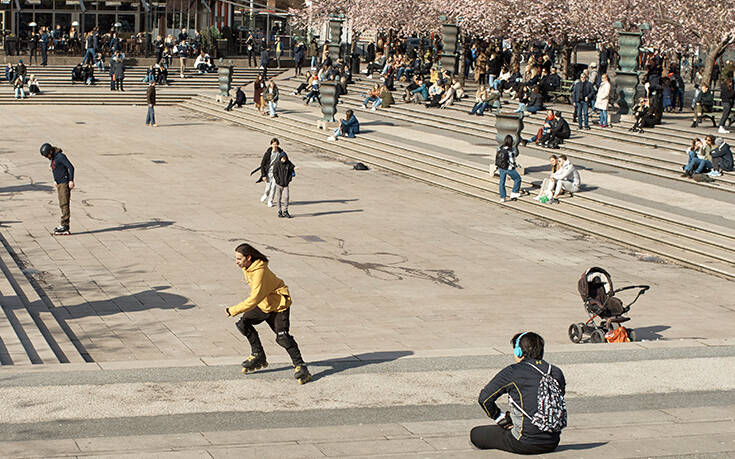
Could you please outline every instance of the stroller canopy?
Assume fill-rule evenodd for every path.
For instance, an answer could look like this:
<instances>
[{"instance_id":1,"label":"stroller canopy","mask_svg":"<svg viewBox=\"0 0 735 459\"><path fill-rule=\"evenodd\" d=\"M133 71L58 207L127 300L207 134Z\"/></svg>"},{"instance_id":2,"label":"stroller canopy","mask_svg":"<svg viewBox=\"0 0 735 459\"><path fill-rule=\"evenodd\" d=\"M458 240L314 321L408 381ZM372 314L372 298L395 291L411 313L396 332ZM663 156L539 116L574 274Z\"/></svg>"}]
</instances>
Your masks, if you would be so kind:
<instances>
[{"instance_id":1,"label":"stroller canopy","mask_svg":"<svg viewBox=\"0 0 735 459\"><path fill-rule=\"evenodd\" d=\"M598 267L591 267L583 273L578 282L578 291L583 301L586 301L591 298L596 299L602 304L605 304L609 297L614 296L614 290L612 278L608 272L602 268Z\"/></svg>"}]
</instances>

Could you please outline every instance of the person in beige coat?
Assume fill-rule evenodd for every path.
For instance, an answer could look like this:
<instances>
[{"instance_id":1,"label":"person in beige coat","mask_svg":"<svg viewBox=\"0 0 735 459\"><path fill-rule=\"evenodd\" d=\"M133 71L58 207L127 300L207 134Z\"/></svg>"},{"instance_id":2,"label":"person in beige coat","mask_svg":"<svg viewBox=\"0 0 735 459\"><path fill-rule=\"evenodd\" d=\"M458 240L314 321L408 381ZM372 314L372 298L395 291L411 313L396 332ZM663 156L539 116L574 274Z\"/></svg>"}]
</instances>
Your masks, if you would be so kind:
<instances>
[{"instance_id":1,"label":"person in beige coat","mask_svg":"<svg viewBox=\"0 0 735 459\"><path fill-rule=\"evenodd\" d=\"M602 77L601 84L598 90L594 108L600 110L600 127L604 128L609 127L608 110L609 100L611 89L611 85L607 74L603 74Z\"/></svg>"}]
</instances>

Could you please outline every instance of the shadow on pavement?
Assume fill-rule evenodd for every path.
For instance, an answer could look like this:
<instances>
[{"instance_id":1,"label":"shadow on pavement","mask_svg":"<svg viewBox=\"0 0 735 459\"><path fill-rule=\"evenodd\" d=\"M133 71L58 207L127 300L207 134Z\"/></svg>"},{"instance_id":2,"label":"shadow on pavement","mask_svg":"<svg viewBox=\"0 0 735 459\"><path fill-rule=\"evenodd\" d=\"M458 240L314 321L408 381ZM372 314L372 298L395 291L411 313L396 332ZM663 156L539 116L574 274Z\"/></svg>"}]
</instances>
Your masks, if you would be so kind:
<instances>
[{"instance_id":1,"label":"shadow on pavement","mask_svg":"<svg viewBox=\"0 0 735 459\"><path fill-rule=\"evenodd\" d=\"M114 227L92 230L82 232L72 233L75 235L94 234L118 231L161 228L169 226L176 222L170 221L165 221L153 220L155 221L124 224Z\"/></svg>"},{"instance_id":2,"label":"shadow on pavement","mask_svg":"<svg viewBox=\"0 0 735 459\"><path fill-rule=\"evenodd\" d=\"M170 286L157 286L150 289L135 294L115 297L105 300L91 301L82 303L75 305L62 307L68 314L62 319L75 319L94 315L102 316L155 309L161 309L165 310L176 309L190 309L195 307L186 297L176 294L164 292Z\"/></svg>"},{"instance_id":3,"label":"shadow on pavement","mask_svg":"<svg viewBox=\"0 0 735 459\"><path fill-rule=\"evenodd\" d=\"M658 340L664 337L659 332L667 330L671 328L670 326L666 326L658 325L659 326L639 327L634 328L636 336L636 341L645 340Z\"/></svg>"},{"instance_id":4,"label":"shadow on pavement","mask_svg":"<svg viewBox=\"0 0 735 459\"><path fill-rule=\"evenodd\" d=\"M354 202L360 199L332 199L334 200L329 200L307 201L294 201L289 203L290 206L299 205L324 204L331 203L338 203L345 204L349 202Z\"/></svg>"},{"instance_id":5,"label":"shadow on pavement","mask_svg":"<svg viewBox=\"0 0 735 459\"><path fill-rule=\"evenodd\" d=\"M333 359L317 361L308 361L306 362L313 373L315 367L330 367L312 374L312 381L315 382L322 378L346 371L370 365L391 362L403 357L413 355L413 351L388 351L386 352L379 352L359 354L352 356L347 356L347 360L337 360ZM292 366L289 365L277 368L271 368L257 371L258 374L267 373L273 373L292 370Z\"/></svg>"},{"instance_id":6,"label":"shadow on pavement","mask_svg":"<svg viewBox=\"0 0 735 459\"><path fill-rule=\"evenodd\" d=\"M0 188L0 193L19 193L29 191L40 191L49 192L54 191L54 187L49 185L45 185L41 182L37 183L20 185L4 187Z\"/></svg>"},{"instance_id":7,"label":"shadow on pavement","mask_svg":"<svg viewBox=\"0 0 735 459\"><path fill-rule=\"evenodd\" d=\"M361 209L354 209L352 210L329 211L328 211L303 214L296 215L296 216L303 217L315 217L328 215L341 214L350 213L363 212L363 210Z\"/></svg>"},{"instance_id":8,"label":"shadow on pavement","mask_svg":"<svg viewBox=\"0 0 735 459\"><path fill-rule=\"evenodd\" d=\"M570 451L579 450L584 450L591 449L603 446L607 444L607 442L595 442L593 443L588 443L566 444L562 444L558 446L554 452Z\"/></svg>"}]
</instances>

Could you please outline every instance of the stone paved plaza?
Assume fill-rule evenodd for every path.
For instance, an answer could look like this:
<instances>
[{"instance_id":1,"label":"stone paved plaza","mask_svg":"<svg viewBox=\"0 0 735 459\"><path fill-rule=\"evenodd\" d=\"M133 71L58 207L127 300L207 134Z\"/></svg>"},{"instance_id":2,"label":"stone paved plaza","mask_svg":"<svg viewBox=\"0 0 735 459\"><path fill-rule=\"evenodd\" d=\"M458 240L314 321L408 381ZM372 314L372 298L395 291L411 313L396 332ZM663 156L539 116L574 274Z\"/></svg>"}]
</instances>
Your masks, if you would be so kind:
<instances>
[{"instance_id":1,"label":"stone paved plaza","mask_svg":"<svg viewBox=\"0 0 735 459\"><path fill-rule=\"evenodd\" d=\"M59 322L73 334L89 363L0 367L0 456L211 457L320 457L325 456L490 457L471 448L467 433L472 426L489 422L475 402L480 389L496 371L511 362L510 337L520 330L535 330L546 338L549 358L567 373L571 423L556 457L730 456L735 453L735 351L731 325L735 316L731 282L502 207L378 170L356 171L344 159L291 142L281 144L298 168L291 189L293 219L280 219L259 200L263 187L251 176L272 136L174 107L158 109L159 128L144 128L145 107L78 106L43 117L40 107L6 107L0 155L0 234L40 293L46 295ZM294 298L290 327L316 379L304 387L293 382L287 356L264 324L259 329L273 369L243 377L237 368L250 349L222 308L245 299L248 290L232 257L235 245L248 241L270 257L272 270L286 281ZM617 287L635 283L653 286L630 313L640 343L571 345L567 336L568 325L587 318L575 284L583 271L596 264L610 270ZM76 188L72 194L72 237L52 237L59 213L48 162L37 153L43 140L60 146L76 166ZM389 129L389 135L436 143L440 149L472 154L487 165L494 147L436 135L418 139L400 126ZM695 199L703 211L730 211L733 203L689 194L683 205L692 213ZM623 191L626 177L593 173L600 186ZM654 182L627 192L657 199L667 191ZM537 157L529 165L543 165Z\"/></svg>"}]
</instances>

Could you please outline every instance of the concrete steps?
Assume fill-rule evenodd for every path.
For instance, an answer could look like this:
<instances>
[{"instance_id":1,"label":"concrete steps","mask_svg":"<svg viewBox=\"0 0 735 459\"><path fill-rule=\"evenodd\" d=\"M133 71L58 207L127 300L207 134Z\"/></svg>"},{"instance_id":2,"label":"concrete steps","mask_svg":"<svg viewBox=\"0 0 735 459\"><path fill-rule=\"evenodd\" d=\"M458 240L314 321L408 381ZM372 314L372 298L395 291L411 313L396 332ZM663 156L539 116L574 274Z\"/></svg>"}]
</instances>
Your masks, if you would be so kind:
<instances>
[{"instance_id":1,"label":"concrete steps","mask_svg":"<svg viewBox=\"0 0 735 459\"><path fill-rule=\"evenodd\" d=\"M730 234L718 234L716 238L710 237L707 230L619 205L615 205L582 193L558 206L548 206L532 200L520 200L512 204L513 209L644 251L662 256L688 266L730 279L735 279L735 251L731 247L735 238ZM361 135L356 139L334 143L327 141L326 134L315 127L318 116L283 112L275 119L263 119L248 108L240 111L226 112L210 98L196 97L182 105L203 114L214 116L252 128L272 133L276 130L280 136L355 160L364 162L427 183L497 204L498 179L489 175L484 167L401 144L391 143L371 134Z\"/></svg>"},{"instance_id":2,"label":"concrete steps","mask_svg":"<svg viewBox=\"0 0 735 459\"><path fill-rule=\"evenodd\" d=\"M72 338L73 334L53 315L53 306L49 307L47 299L42 299L21 268L13 254L9 252L6 241L3 237L0 246L0 304L2 311L0 318L0 338L2 342L0 348L0 364L5 365L22 365L56 363L84 363L85 359Z\"/></svg>"},{"instance_id":3,"label":"concrete steps","mask_svg":"<svg viewBox=\"0 0 735 459\"><path fill-rule=\"evenodd\" d=\"M683 153L677 146L669 146L668 151L657 149L650 153L641 150L651 147L643 140L632 139L619 130L603 132L615 138L600 139L596 131L594 142L584 136L576 136L564 142L564 153L573 159L580 159L618 168L639 172L643 172L663 178L684 183L692 183L690 179L681 177L681 166L687 161ZM436 129L475 136L495 142L496 131L493 124L486 119L492 119L490 115L480 119L456 113L457 109L430 109L412 104L398 103L390 108L380 110L381 117L403 121L409 121ZM360 91L369 89L359 84L350 86L350 94L340 98L345 107L356 109L361 107L365 95ZM712 183L702 182L697 185L730 192L735 192L735 177L729 174L725 174ZM542 126L542 119L524 118L527 136ZM295 90L297 80L281 81L280 86L284 95L291 98L290 91ZM547 152L549 150L529 144L526 148ZM619 139L627 139L625 144L618 142ZM597 139L606 141L607 145L599 143ZM659 147L664 145L655 144Z\"/></svg>"}]
</instances>

